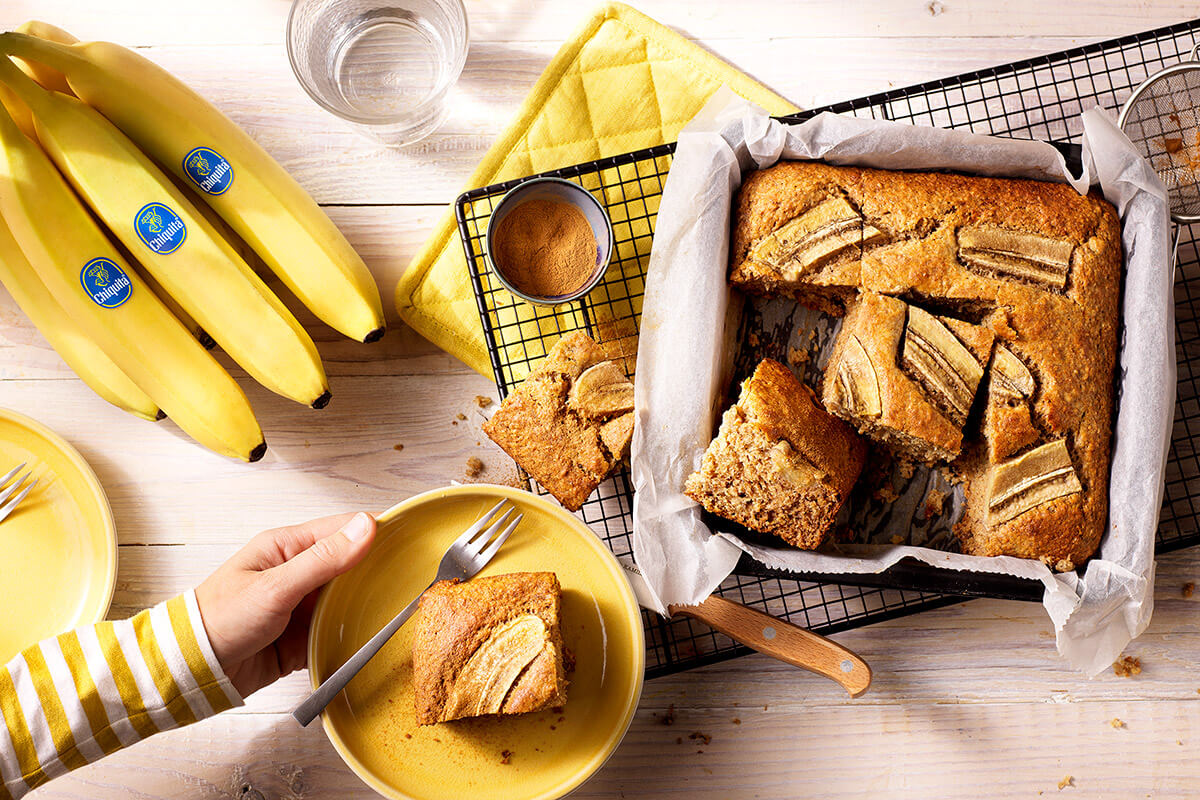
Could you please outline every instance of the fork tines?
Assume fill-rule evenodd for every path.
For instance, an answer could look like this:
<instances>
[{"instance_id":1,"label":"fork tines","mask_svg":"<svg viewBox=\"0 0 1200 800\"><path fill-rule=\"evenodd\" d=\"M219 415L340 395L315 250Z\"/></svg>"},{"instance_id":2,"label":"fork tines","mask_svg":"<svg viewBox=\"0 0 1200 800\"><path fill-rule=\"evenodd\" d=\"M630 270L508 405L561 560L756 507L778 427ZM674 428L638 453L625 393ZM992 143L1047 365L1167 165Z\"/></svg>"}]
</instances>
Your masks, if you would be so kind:
<instances>
[{"instance_id":1,"label":"fork tines","mask_svg":"<svg viewBox=\"0 0 1200 800\"><path fill-rule=\"evenodd\" d=\"M20 478L0 491L0 521L4 520L28 495L37 484L38 480L26 483L32 476L32 470L20 476ZM25 467L27 462L23 462L9 472L0 479L0 487L4 487ZM19 493L12 497L19 489Z\"/></svg>"}]
</instances>

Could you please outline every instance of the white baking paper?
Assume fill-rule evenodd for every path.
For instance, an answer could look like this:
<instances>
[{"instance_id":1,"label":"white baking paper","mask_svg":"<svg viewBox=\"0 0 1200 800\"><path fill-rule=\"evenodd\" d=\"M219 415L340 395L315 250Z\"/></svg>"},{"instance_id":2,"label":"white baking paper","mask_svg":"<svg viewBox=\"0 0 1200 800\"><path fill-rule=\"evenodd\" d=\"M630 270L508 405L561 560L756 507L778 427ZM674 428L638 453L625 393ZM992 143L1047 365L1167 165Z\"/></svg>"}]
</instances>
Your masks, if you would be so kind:
<instances>
[{"instance_id":1,"label":"white baking paper","mask_svg":"<svg viewBox=\"0 0 1200 800\"><path fill-rule=\"evenodd\" d=\"M1175 376L1173 301L1165 189L1106 113L1097 108L1082 113L1084 175L1071 177L1059 152L1047 144L826 114L797 125L785 125L728 92L718 93L682 133L659 209L642 316L635 387L637 420L630 459L635 490L633 552L661 611L669 604L696 604L708 596L732 570L743 550L770 568L824 574L880 572L905 557L956 570L1004 573L1040 581L1044 586L1043 603L1056 628L1058 651L1079 669L1093 675L1108 667L1149 622L1153 595L1153 553L1174 404ZM844 544L814 552L752 544L725 533L713 534L701 519L699 506L681 493L685 479L699 464L724 404L741 298L726 282L732 198L745 172L770 166L780 159L808 159L889 169L934 169L1067 182L1082 192L1095 183L1120 212L1126 266L1118 400L1111 467L1109 525L1098 552L1082 574L1056 574L1038 561L1005 557L985 558L911 545Z\"/></svg>"}]
</instances>

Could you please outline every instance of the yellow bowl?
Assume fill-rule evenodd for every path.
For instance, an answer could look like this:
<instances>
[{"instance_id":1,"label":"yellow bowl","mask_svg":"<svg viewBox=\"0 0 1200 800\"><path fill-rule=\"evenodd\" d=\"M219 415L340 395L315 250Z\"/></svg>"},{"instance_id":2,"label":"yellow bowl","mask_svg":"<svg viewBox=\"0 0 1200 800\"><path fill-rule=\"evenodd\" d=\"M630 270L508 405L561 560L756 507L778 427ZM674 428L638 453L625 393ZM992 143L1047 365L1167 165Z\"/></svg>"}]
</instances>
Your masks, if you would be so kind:
<instances>
[{"instance_id":1,"label":"yellow bowl","mask_svg":"<svg viewBox=\"0 0 1200 800\"><path fill-rule=\"evenodd\" d=\"M0 476L24 461L39 484L0 526L0 609L21 609L21 613L0 614L0 663L6 662L25 647L78 626L102 620L107 612L115 583L117 546L112 514L101 485L91 468L70 444L36 421L17 413L0 408Z\"/></svg>"},{"instance_id":2,"label":"yellow bowl","mask_svg":"<svg viewBox=\"0 0 1200 800\"><path fill-rule=\"evenodd\" d=\"M488 717L424 727L416 725L411 675L411 624L406 624L322 714L325 731L341 757L364 782L386 797L408 800L490 800L549 800L565 795L588 779L611 755L629 727L641 693L644 674L644 644L639 607L619 564L591 530L575 517L550 502L511 487L476 485L433 490L404 501L380 516L378 536L368 557L350 572L332 581L320 596L313 617L309 641L309 664L314 688L426 586L448 544L500 499L510 499L525 514L525 520L481 575L528 571L555 571L563 588L563 639L577 660L563 713L544 712L508 717Z\"/></svg>"}]
</instances>

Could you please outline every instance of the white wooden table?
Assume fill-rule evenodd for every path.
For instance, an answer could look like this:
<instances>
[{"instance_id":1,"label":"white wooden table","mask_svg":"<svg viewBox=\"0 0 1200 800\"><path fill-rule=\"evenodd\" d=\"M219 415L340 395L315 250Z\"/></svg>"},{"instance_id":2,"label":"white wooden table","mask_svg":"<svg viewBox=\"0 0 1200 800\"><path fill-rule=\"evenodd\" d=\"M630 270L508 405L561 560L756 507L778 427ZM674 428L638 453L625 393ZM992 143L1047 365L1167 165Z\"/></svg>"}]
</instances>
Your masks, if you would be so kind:
<instances>
[{"instance_id":1,"label":"white wooden table","mask_svg":"<svg viewBox=\"0 0 1200 800\"><path fill-rule=\"evenodd\" d=\"M72 441L96 469L109 495L118 525L121 559L112 615L125 615L196 584L254 531L350 508L376 509L463 475L464 461L476 454L487 464L481 479L504 481L513 466L482 437L475 395L494 393L494 386L401 325L390 308L394 284L440 214L563 40L587 13L587 4L533 0L468 0L472 48L451 117L438 133L412 149L392 152L366 141L316 109L289 72L282 40L287 0L2 0L0 30L36 16L88 39L109 39L140 48L224 109L277 157L326 207L375 271L392 319L384 342L370 347L344 342L314 326L332 383L334 402L320 413L283 401L244 380L272 449L263 463L246 466L209 454L163 424L149 425L110 408L79 383L0 289L0 405L34 416ZM1040 606L981 600L839 635L873 664L876 682L866 697L850 702L831 684L758 655L648 683L634 726L613 759L577 797L1027 797L1058 793L1060 780L1073 775L1064 797L1195 797L1200 791L1200 621L1180 587L1200 577L1200 552L1183 551L1159 561L1155 617L1149 631L1127 649L1143 661L1140 677L1086 679L1066 668L1055 653L1050 626ZM1193 17L1194 4L1151 0L936 0L697 3L690 0L644 0L638 7L718 53L804 107L1071 47ZM45 787L43 798L367 798L375 796L344 767L318 726L300 730L287 713L307 685L301 672L257 694L243 708L141 744ZM712 735L711 744L697 749L686 737L693 730ZM669 705L676 707L673 728L658 723Z\"/></svg>"}]
</instances>

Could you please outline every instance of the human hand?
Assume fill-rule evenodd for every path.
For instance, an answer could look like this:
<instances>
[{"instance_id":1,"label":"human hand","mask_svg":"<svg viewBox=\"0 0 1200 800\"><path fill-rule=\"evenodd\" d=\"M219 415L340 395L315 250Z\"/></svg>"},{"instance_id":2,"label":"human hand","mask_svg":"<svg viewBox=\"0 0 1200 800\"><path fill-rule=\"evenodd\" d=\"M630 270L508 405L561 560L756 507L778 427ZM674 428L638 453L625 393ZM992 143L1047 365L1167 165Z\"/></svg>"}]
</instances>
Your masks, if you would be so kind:
<instances>
[{"instance_id":1,"label":"human hand","mask_svg":"<svg viewBox=\"0 0 1200 800\"><path fill-rule=\"evenodd\" d=\"M333 516L259 533L196 588L196 598L212 648L227 677L243 697L306 665L308 629L319 589L332 578L352 568L369 550L376 530L375 520L367 513Z\"/></svg>"}]
</instances>

